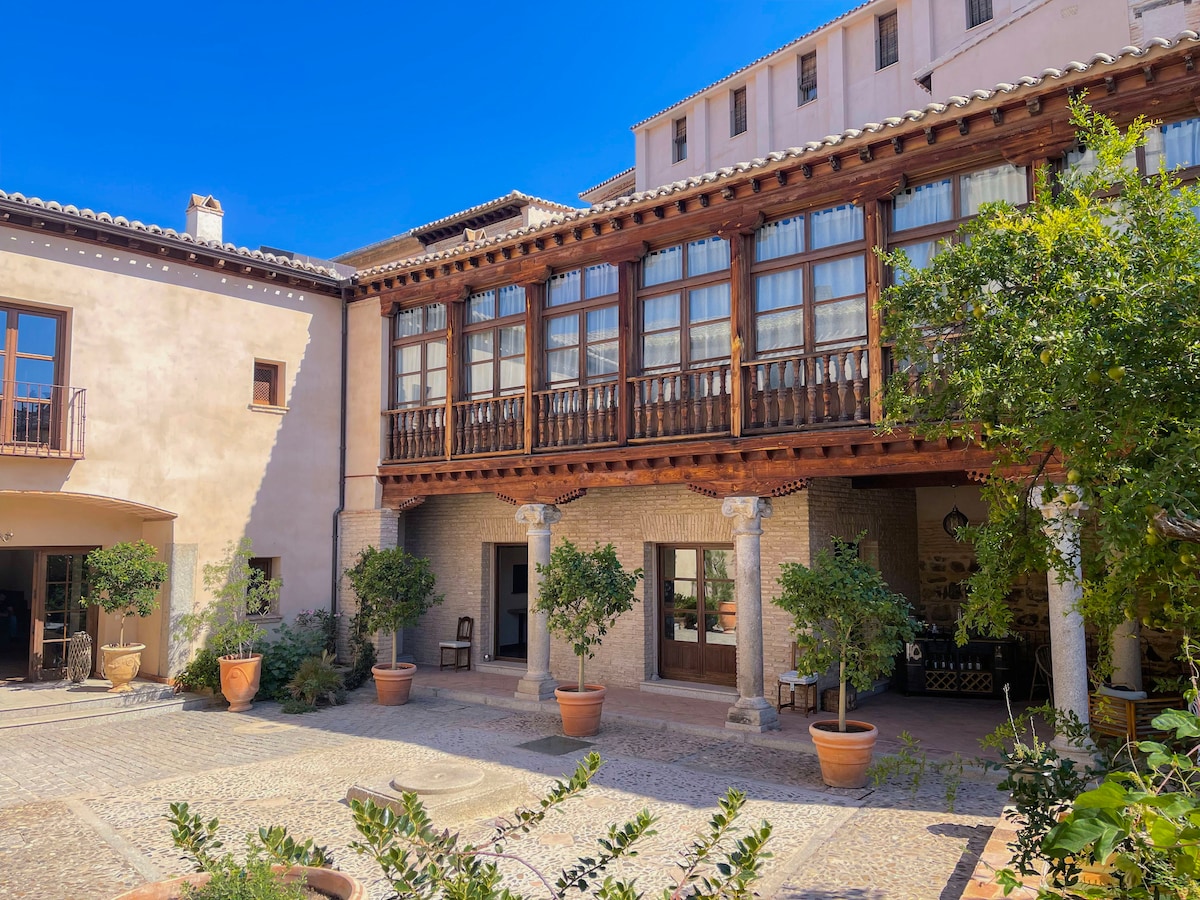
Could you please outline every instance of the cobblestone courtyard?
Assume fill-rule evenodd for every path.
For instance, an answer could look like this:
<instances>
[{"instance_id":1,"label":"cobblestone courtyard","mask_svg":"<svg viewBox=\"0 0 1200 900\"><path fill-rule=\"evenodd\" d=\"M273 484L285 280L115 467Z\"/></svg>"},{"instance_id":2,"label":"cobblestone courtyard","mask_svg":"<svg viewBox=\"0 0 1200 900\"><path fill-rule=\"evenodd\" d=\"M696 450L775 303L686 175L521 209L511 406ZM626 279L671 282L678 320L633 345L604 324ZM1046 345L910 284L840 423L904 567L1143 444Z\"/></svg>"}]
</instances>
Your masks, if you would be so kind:
<instances>
[{"instance_id":1,"label":"cobblestone courtyard","mask_svg":"<svg viewBox=\"0 0 1200 900\"><path fill-rule=\"evenodd\" d=\"M420 697L401 708L378 707L369 685L342 707L304 716L284 716L275 703L260 703L247 715L210 709L13 728L0 731L0 897L46 900L105 900L136 884L189 870L172 847L163 815L171 801L186 800L204 817L220 817L227 847L240 846L242 833L276 823L330 846L340 867L365 880L374 899L389 896L372 863L345 849L355 834L344 796L350 785L386 782L394 775L440 762L470 762L486 772L476 803L430 808L435 822L482 836L490 819L538 796L556 777L570 772L584 751L556 757L520 748L520 744L560 732L555 717ZM943 786L930 778L913 797L903 786L842 792L823 787L814 755L620 723L608 723L592 743L606 761L592 788L511 849L549 869L583 854L609 821L622 821L643 806L659 817L658 836L643 844L642 853L613 874L638 874L641 889L656 892L688 835L708 820L718 796L733 785L749 794L745 822L767 819L774 825L770 860L758 889L761 897L863 900L947 900L959 897L996 820L1003 799L990 782L964 781L954 813L946 813Z\"/></svg>"}]
</instances>

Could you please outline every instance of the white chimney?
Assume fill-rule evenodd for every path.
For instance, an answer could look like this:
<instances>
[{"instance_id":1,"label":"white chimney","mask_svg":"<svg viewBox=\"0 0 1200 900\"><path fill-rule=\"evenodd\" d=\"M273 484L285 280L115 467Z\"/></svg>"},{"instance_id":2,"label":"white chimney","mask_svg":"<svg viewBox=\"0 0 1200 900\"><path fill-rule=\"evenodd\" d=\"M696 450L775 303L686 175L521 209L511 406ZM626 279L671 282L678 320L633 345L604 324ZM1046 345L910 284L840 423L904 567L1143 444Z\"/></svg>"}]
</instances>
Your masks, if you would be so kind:
<instances>
[{"instance_id":1,"label":"white chimney","mask_svg":"<svg viewBox=\"0 0 1200 900\"><path fill-rule=\"evenodd\" d=\"M205 197L192 193L186 212L186 231L199 241L222 243L222 223L223 211L219 202L211 194Z\"/></svg>"}]
</instances>

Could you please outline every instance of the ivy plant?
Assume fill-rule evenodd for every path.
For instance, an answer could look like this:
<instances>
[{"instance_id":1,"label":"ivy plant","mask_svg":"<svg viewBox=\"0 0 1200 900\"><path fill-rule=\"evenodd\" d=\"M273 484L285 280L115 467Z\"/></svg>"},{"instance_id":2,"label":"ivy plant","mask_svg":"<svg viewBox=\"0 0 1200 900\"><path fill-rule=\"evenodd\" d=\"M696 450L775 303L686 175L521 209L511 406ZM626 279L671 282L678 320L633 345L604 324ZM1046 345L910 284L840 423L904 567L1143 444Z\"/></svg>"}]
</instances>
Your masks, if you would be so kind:
<instances>
[{"instance_id":1,"label":"ivy plant","mask_svg":"<svg viewBox=\"0 0 1200 900\"><path fill-rule=\"evenodd\" d=\"M1015 575L1059 569L1070 561L1045 533L1038 505L1057 499L1079 504L1088 532L1082 548L1083 615L1100 630L1101 648L1114 627L1134 615L1150 626L1193 630L1200 621L1200 564L1194 541L1200 538L1200 238L1199 192L1163 170L1143 178L1131 161L1153 125L1140 116L1124 131L1079 100L1072 103L1073 124L1093 163L1055 175L1039 167L1033 201L1021 209L1005 203L988 204L921 270L901 250L884 256L897 275L881 301L885 337L893 342L897 373L886 383L886 429L912 428L921 436L964 439L994 452L995 462L983 493L990 509L986 522L967 531L979 557L960 624L960 641L971 631L1001 636L1013 625L1007 598Z\"/></svg>"},{"instance_id":2,"label":"ivy plant","mask_svg":"<svg viewBox=\"0 0 1200 900\"><path fill-rule=\"evenodd\" d=\"M603 547L597 546L591 551L582 551L570 541L564 541L553 550L548 564L536 566L541 579L535 610L548 614L548 630L568 640L578 660L578 692L585 691L585 661L594 657L594 651L619 615L632 609L637 585L643 574L640 568L631 573L624 570L611 543Z\"/></svg>"}]
</instances>

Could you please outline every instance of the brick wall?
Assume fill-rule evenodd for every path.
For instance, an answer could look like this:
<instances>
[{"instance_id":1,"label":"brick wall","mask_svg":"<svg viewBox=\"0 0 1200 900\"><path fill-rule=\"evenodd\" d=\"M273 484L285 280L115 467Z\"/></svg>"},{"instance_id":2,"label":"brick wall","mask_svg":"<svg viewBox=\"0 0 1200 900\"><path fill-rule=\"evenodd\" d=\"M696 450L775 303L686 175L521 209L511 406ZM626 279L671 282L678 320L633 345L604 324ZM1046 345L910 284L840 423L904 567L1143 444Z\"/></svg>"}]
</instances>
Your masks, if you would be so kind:
<instances>
[{"instance_id":1,"label":"brick wall","mask_svg":"<svg viewBox=\"0 0 1200 900\"><path fill-rule=\"evenodd\" d=\"M349 568L353 567L361 550L370 545L382 550L396 547L404 529L403 517L390 509L372 509L368 510L344 511L339 517L338 540L338 567L341 574L338 584L338 609L341 615L338 621L337 634L338 659L343 662L349 662L349 620L358 612L358 601L344 573ZM380 659L390 659L391 636L377 636L374 641Z\"/></svg>"}]
</instances>

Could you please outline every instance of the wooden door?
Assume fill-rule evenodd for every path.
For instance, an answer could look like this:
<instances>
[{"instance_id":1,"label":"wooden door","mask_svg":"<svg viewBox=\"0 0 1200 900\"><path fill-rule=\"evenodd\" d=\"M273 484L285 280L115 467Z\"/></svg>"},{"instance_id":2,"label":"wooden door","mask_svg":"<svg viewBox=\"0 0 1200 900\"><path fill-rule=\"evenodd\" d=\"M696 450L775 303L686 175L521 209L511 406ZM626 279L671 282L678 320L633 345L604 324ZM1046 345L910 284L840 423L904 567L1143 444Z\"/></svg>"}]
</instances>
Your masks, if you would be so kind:
<instances>
[{"instance_id":1,"label":"wooden door","mask_svg":"<svg viewBox=\"0 0 1200 900\"><path fill-rule=\"evenodd\" d=\"M733 576L734 566L733 550L729 547L699 546L672 546L660 548L659 563L659 645L660 675L665 678L729 685L736 685L736 652L737 618Z\"/></svg>"},{"instance_id":2,"label":"wooden door","mask_svg":"<svg viewBox=\"0 0 1200 900\"><path fill-rule=\"evenodd\" d=\"M86 631L91 635L93 644L93 671L99 655L97 644L98 609L83 607L80 601L86 594L84 559L91 548L50 548L37 551L31 616L30 675L34 680L63 678L67 660L67 646L72 635L79 631Z\"/></svg>"}]
</instances>

